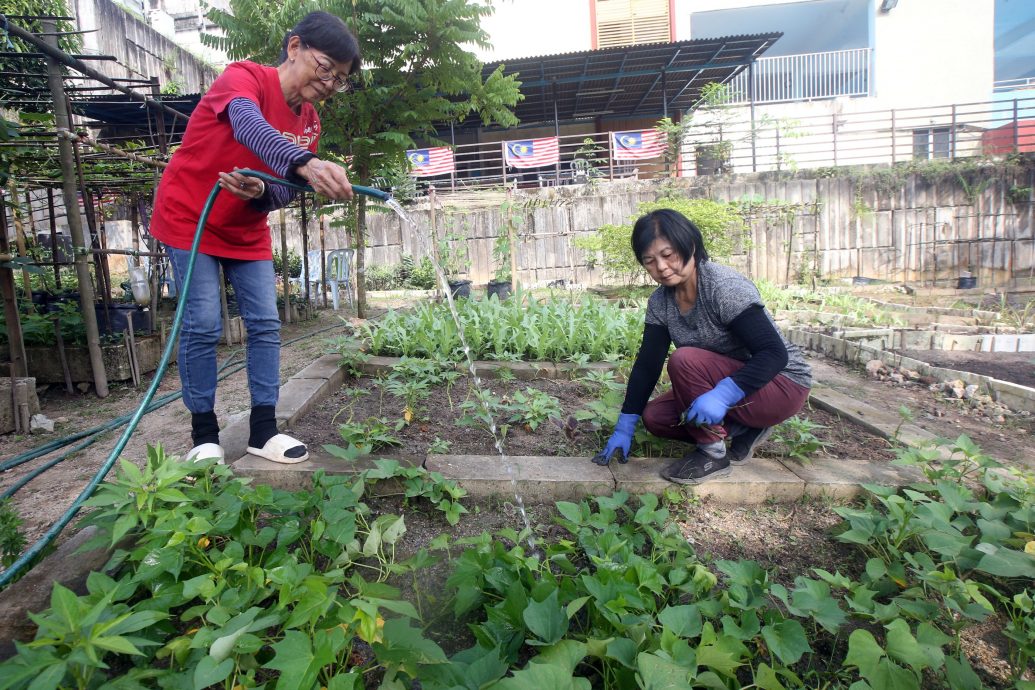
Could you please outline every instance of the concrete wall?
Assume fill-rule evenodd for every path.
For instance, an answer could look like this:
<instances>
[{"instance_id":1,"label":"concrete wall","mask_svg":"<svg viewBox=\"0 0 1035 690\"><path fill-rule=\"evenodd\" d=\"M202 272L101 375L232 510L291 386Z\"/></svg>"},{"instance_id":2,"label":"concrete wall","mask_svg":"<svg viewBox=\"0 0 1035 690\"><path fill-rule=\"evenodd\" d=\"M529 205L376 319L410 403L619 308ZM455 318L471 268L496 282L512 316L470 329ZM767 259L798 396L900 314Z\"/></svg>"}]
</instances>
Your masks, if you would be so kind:
<instances>
[{"instance_id":1,"label":"concrete wall","mask_svg":"<svg viewBox=\"0 0 1035 690\"><path fill-rule=\"evenodd\" d=\"M110 0L76 0L74 7L78 28L91 33L84 34L84 52L116 56L118 62L105 62L91 61L90 66L111 77L144 79L157 75L163 88L175 83L179 93L197 93L205 91L218 75L216 70L179 46L171 39L158 33L141 17L135 16Z\"/></svg>"},{"instance_id":2,"label":"concrete wall","mask_svg":"<svg viewBox=\"0 0 1035 690\"><path fill-rule=\"evenodd\" d=\"M1035 198L1015 203L1007 196L1010 187L1035 187L1035 172L1026 172L1015 178L996 178L980 191L964 188L955 181L928 182L917 175L907 179L901 189L880 191L871 183L835 178L779 180L747 175L717 180L693 178L678 181L689 196L731 201L768 202L769 210L751 213L752 250L734 257L730 263L753 277L789 284L815 272L821 280L857 277L953 286L963 270L971 269L982 287L1006 283L1010 278L1031 276L1035 270ZM519 199L525 206L518 245L519 278L524 284L540 284L559 279L591 285L604 283L603 272L588 265L586 252L574 246L574 238L592 235L601 225L630 223L640 202L658 199L659 182L617 182L590 188L566 187L541 189L538 196ZM395 264L403 254L419 257L428 254L423 239L431 235L427 204L408 210L416 227L405 226L395 215L373 214L368 220L367 265ZM492 246L501 231L500 210L502 199L466 213L436 210L436 224L441 234L444 221L466 238L468 278L485 283L493 273ZM327 228L325 247L347 246L343 230ZM288 220L289 243L298 250L301 246L296 221ZM274 246L279 246L280 230L273 215ZM311 246L317 247L318 230L310 229Z\"/></svg>"}]
</instances>

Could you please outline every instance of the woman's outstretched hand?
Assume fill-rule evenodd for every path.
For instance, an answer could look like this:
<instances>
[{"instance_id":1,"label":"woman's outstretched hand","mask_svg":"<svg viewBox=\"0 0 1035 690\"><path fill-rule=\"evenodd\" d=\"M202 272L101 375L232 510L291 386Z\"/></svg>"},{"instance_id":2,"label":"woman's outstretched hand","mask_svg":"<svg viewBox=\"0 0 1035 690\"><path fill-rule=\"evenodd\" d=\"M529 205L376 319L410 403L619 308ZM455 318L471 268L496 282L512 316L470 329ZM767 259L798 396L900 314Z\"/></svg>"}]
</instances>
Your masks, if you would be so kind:
<instances>
[{"instance_id":1,"label":"woman's outstretched hand","mask_svg":"<svg viewBox=\"0 0 1035 690\"><path fill-rule=\"evenodd\" d=\"M241 200L248 201L262 197L265 192L265 183L260 179L253 177L244 175L239 173L240 168L234 166L234 171L230 173L222 172L219 173L219 184L221 188L228 191Z\"/></svg>"},{"instance_id":2,"label":"woman's outstretched hand","mask_svg":"<svg viewBox=\"0 0 1035 690\"><path fill-rule=\"evenodd\" d=\"M627 462L634 434L640 415L623 413L619 415L614 431L606 444L605 449L593 457L592 461L599 465L608 465L613 457L617 456L618 461L623 464Z\"/></svg>"},{"instance_id":3,"label":"woman's outstretched hand","mask_svg":"<svg viewBox=\"0 0 1035 690\"><path fill-rule=\"evenodd\" d=\"M296 169L297 174L306 180L317 193L335 200L351 200L354 194L345 169L340 165L317 158L312 158L304 165Z\"/></svg>"}]
</instances>

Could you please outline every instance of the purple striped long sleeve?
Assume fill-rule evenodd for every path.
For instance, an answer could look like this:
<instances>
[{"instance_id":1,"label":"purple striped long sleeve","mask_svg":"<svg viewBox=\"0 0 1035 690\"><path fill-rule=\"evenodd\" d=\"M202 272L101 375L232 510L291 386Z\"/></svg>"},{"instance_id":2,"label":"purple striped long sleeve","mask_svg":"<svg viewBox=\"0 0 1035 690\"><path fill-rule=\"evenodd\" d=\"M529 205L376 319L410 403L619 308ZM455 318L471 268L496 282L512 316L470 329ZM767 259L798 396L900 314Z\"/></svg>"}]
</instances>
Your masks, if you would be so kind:
<instances>
[{"instance_id":1,"label":"purple striped long sleeve","mask_svg":"<svg viewBox=\"0 0 1035 690\"><path fill-rule=\"evenodd\" d=\"M314 156L311 152L298 146L286 138L268 123L255 103L246 97L234 98L227 107L227 114L236 140L250 150L278 175L287 178L293 169ZM261 198L253 200L252 204L264 211L271 211L288 205L297 192L281 185L266 185L266 192Z\"/></svg>"}]
</instances>

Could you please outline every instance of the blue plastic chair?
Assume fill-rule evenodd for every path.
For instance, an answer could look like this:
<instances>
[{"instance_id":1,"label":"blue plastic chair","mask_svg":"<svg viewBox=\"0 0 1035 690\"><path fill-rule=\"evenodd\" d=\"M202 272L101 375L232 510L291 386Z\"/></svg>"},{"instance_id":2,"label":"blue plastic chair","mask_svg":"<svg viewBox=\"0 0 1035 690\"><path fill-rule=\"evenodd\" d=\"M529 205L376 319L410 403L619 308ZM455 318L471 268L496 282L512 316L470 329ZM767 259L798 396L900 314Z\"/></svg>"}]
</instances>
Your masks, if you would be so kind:
<instances>
[{"instance_id":1,"label":"blue plastic chair","mask_svg":"<svg viewBox=\"0 0 1035 690\"><path fill-rule=\"evenodd\" d=\"M355 253L354 249L349 248L331 251L328 256L326 273L327 281L331 291L334 309L339 310L339 286L344 287L350 308L354 306L352 284L352 263Z\"/></svg>"},{"instance_id":2,"label":"blue plastic chair","mask_svg":"<svg viewBox=\"0 0 1035 690\"><path fill-rule=\"evenodd\" d=\"M314 299L318 293L321 285L321 273L322 267L321 250L310 250L307 254L307 258L309 271L308 278L308 282L311 287L310 291ZM292 277L288 281L296 288L299 293L303 292L301 272L298 276Z\"/></svg>"}]
</instances>

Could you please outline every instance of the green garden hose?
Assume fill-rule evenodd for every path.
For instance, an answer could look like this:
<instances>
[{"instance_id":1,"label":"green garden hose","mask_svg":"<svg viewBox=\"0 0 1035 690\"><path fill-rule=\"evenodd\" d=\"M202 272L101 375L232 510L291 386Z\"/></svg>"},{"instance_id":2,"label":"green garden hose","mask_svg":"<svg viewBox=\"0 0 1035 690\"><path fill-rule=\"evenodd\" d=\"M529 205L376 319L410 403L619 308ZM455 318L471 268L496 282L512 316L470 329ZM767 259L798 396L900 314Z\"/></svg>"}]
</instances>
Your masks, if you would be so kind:
<instances>
[{"instance_id":1,"label":"green garden hose","mask_svg":"<svg viewBox=\"0 0 1035 690\"><path fill-rule=\"evenodd\" d=\"M177 306L167 345L143 400L131 417L126 427L109 456L83 491L64 514L49 528L47 532L0 575L0 588L6 586L29 564L48 547L71 521L107 475L125 447L143 415L150 411L149 406L164 376L180 330L197 254L206 221L221 188L217 182L213 187L203 207L197 226L186 272L183 278ZM237 171L244 175L258 178L269 184L279 184L297 191L313 191L311 187L290 182L259 171L246 169ZM381 190L353 184L352 191L383 201L390 200L390 194ZM83 433L77 439L87 435Z\"/></svg>"}]
</instances>

